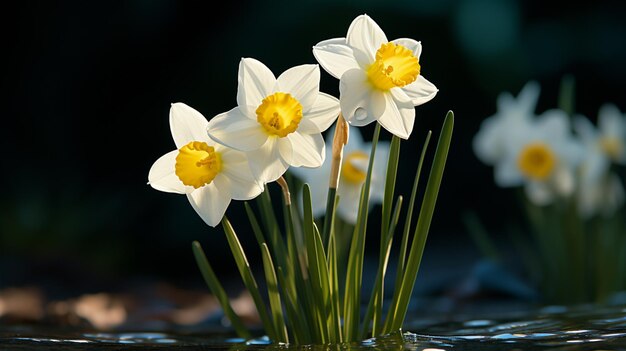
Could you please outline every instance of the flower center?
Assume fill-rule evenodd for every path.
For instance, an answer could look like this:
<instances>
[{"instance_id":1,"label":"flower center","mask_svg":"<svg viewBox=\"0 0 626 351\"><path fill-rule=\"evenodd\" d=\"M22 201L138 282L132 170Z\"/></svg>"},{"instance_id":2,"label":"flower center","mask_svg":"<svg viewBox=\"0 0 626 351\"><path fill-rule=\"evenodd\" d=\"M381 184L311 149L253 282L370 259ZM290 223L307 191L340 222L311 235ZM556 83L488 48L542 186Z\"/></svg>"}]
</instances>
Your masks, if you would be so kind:
<instances>
[{"instance_id":1,"label":"flower center","mask_svg":"<svg viewBox=\"0 0 626 351\"><path fill-rule=\"evenodd\" d=\"M600 139L599 143L601 148L611 159L616 160L618 159L622 151L622 143L620 139L615 137L605 137Z\"/></svg>"},{"instance_id":2,"label":"flower center","mask_svg":"<svg viewBox=\"0 0 626 351\"><path fill-rule=\"evenodd\" d=\"M179 152L176 158L175 169L175 173L178 177L185 185L192 186L197 189L205 185L209 184L222 169L222 164L220 154L204 142L192 141L179 149Z\"/></svg>"},{"instance_id":3,"label":"flower center","mask_svg":"<svg viewBox=\"0 0 626 351\"><path fill-rule=\"evenodd\" d=\"M256 110L257 120L269 135L276 135L280 137L284 137L296 130L302 118L302 106L299 101L287 93L277 92L262 100L261 104Z\"/></svg>"},{"instance_id":4,"label":"flower center","mask_svg":"<svg viewBox=\"0 0 626 351\"><path fill-rule=\"evenodd\" d=\"M529 178L537 180L545 180L550 175L554 168L556 163L556 157L548 145L539 142L529 144L522 150L518 158L518 167L523 175Z\"/></svg>"},{"instance_id":5,"label":"flower center","mask_svg":"<svg viewBox=\"0 0 626 351\"><path fill-rule=\"evenodd\" d=\"M412 51L401 45L391 42L383 44L377 51L375 62L371 64L367 70L368 79L375 88L382 90L388 90L395 87L402 87L415 81L420 73L420 65L417 57L414 56Z\"/></svg>"},{"instance_id":6,"label":"flower center","mask_svg":"<svg viewBox=\"0 0 626 351\"><path fill-rule=\"evenodd\" d=\"M367 153L360 151L354 151L347 155L344 160L341 171L341 178L348 182L355 184L360 184L365 181L366 175L367 164L369 159Z\"/></svg>"}]
</instances>

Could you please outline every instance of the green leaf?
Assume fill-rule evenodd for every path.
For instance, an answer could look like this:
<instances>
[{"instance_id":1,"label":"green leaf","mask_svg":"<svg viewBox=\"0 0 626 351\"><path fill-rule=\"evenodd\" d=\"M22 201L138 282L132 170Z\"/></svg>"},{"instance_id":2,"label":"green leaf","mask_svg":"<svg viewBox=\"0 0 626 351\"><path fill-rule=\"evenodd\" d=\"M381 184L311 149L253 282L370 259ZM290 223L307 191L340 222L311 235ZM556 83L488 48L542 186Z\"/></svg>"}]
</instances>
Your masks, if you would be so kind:
<instances>
[{"instance_id":1,"label":"green leaf","mask_svg":"<svg viewBox=\"0 0 626 351\"><path fill-rule=\"evenodd\" d=\"M451 140L454 122L454 115L450 110L445 119L438 143L429 177L421 207L415 232L406 266L406 270L403 278L397 303L391 307L395 310L394 315L394 320L391 326L391 330L400 329L404 321L419 268L423 252L431 222L446 162Z\"/></svg>"},{"instance_id":2,"label":"green leaf","mask_svg":"<svg viewBox=\"0 0 626 351\"><path fill-rule=\"evenodd\" d=\"M220 304L226 317L230 320L236 332L241 338L248 339L252 336L249 331L248 331L239 317L231 307L228 296L208 261L205 254L198 241L193 241L192 248L196 262L206 283L211 291L216 297Z\"/></svg>"},{"instance_id":3,"label":"green leaf","mask_svg":"<svg viewBox=\"0 0 626 351\"><path fill-rule=\"evenodd\" d=\"M287 333L286 325L282 310L282 306L280 294L279 292L277 278L271 256L267 245L264 243L261 245L262 249L262 257L265 274L267 285L269 301L273 319L278 338L276 341L281 342L288 343L289 341Z\"/></svg>"},{"instance_id":4,"label":"green leaf","mask_svg":"<svg viewBox=\"0 0 626 351\"><path fill-rule=\"evenodd\" d=\"M371 183L372 172L376 149L380 132L380 124L377 123L374 133L367 174L364 186L362 187L357 220L357 225L353 236L349 254L344 297L344 335L345 341L355 341L358 336L361 303L360 299L361 293L363 266L369 202L369 194Z\"/></svg>"},{"instance_id":5,"label":"green leaf","mask_svg":"<svg viewBox=\"0 0 626 351\"><path fill-rule=\"evenodd\" d=\"M396 306L398 302L402 282L404 275L404 269L406 261L406 253L414 208L421 171L432 133L430 130L427 134L420 157L417 168L406 217L404 227L400 250L399 251L394 290L394 294L391 305ZM395 308L390 308L388 312L383 330L383 333L388 333L392 332L391 325L395 317Z\"/></svg>"},{"instance_id":6,"label":"green leaf","mask_svg":"<svg viewBox=\"0 0 626 351\"><path fill-rule=\"evenodd\" d=\"M324 218L324 222L322 236L323 243L327 243L330 236L332 227L333 219L335 213L336 203L336 196L337 188L329 188L327 195L327 202L325 214Z\"/></svg>"},{"instance_id":7,"label":"green leaf","mask_svg":"<svg viewBox=\"0 0 626 351\"><path fill-rule=\"evenodd\" d=\"M265 227L272 252L275 257L279 257L279 255L284 255L285 250L284 243L281 247L282 237L272 203L269 189L266 185L265 191L256 198L259 207L261 211L261 219Z\"/></svg>"},{"instance_id":8,"label":"green leaf","mask_svg":"<svg viewBox=\"0 0 626 351\"><path fill-rule=\"evenodd\" d=\"M380 253L382 256L385 245L383 241L386 241L386 233L389 228L389 223L391 215L392 203L394 195L400 150L400 138L394 135L391 142L386 174L385 178L384 199L382 205L381 232L381 238Z\"/></svg>"},{"instance_id":9,"label":"green leaf","mask_svg":"<svg viewBox=\"0 0 626 351\"><path fill-rule=\"evenodd\" d=\"M298 303L298 296L295 289L286 289L287 286L294 282L287 282L285 273L281 267L278 267L277 272L278 282L282 292L283 300L285 303L285 309L288 317L287 322L291 327L290 329L294 337L296 344L304 344L313 342L313 339L310 333L310 328L306 316Z\"/></svg>"},{"instance_id":10,"label":"green leaf","mask_svg":"<svg viewBox=\"0 0 626 351\"><path fill-rule=\"evenodd\" d=\"M392 246L394 233L399 217L403 199L402 196L398 196L394 209L393 215L391 219L385 240L382 244L383 248L382 252L379 258L379 263L374 285L370 298L361 331L361 338L367 337L367 330L369 326L369 321L372 320L372 336L377 336L381 334L382 328L381 322L382 318L382 308L384 296L384 281Z\"/></svg>"},{"instance_id":11,"label":"green leaf","mask_svg":"<svg viewBox=\"0 0 626 351\"><path fill-rule=\"evenodd\" d=\"M313 219L311 197L309 186L306 183L303 188L303 195L304 217L303 223L304 235L307 256L308 268L316 312L316 316L320 327L321 342L325 343L329 341L327 318L330 314L328 300L327 288L328 278L327 268L325 260L325 253L320 239L319 246L316 240L319 235L316 236L316 229Z\"/></svg>"},{"instance_id":12,"label":"green leaf","mask_svg":"<svg viewBox=\"0 0 626 351\"><path fill-rule=\"evenodd\" d=\"M254 234L258 244L261 246L266 243L263 233L252 209L248 202L244 202L244 206L250 223L252 227L253 231Z\"/></svg>"},{"instance_id":13,"label":"green leaf","mask_svg":"<svg viewBox=\"0 0 626 351\"><path fill-rule=\"evenodd\" d=\"M570 116L574 115L575 109L575 104L576 100L575 95L575 80L573 76L568 74L563 77L561 81L558 100L558 108L564 111Z\"/></svg>"},{"instance_id":14,"label":"green leaf","mask_svg":"<svg viewBox=\"0 0 626 351\"><path fill-rule=\"evenodd\" d=\"M222 220L222 225L226 234L226 237L237 265L239 271L245 285L252 297L264 327L270 339L275 340L279 339L278 335L275 330L274 325L268 314L266 306L262 298L256 281L250 268L248 261L238 238L226 216Z\"/></svg>"}]
</instances>

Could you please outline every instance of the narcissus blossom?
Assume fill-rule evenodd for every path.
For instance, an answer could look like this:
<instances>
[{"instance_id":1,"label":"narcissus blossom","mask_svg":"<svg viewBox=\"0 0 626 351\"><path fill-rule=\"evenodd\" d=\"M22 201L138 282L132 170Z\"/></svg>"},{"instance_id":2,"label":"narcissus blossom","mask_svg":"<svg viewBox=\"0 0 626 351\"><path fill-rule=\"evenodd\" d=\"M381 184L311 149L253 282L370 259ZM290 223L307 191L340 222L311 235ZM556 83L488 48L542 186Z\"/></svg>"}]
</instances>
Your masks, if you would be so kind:
<instances>
[{"instance_id":1,"label":"narcissus blossom","mask_svg":"<svg viewBox=\"0 0 626 351\"><path fill-rule=\"evenodd\" d=\"M550 203L558 196L566 197L572 194L575 187L575 170L581 161L582 147L578 140L571 134L569 122L567 114L560 110L548 110L531 123L529 127L509 132L517 134L510 139L510 144L506 147L504 155L496 161L494 168L495 182L502 187L508 187L524 185L526 194L531 201L538 205L545 205Z\"/></svg>"},{"instance_id":2,"label":"narcissus blossom","mask_svg":"<svg viewBox=\"0 0 626 351\"><path fill-rule=\"evenodd\" d=\"M597 129L585 116L574 116L574 128L584 146L584 153L582 165L580 169L580 179L578 193L578 209L583 217L588 218L597 213L608 215L612 214L624 201L624 189L618 176L611 171L611 163L626 165L626 119L615 105L605 104L599 109Z\"/></svg>"},{"instance_id":3,"label":"narcissus blossom","mask_svg":"<svg viewBox=\"0 0 626 351\"><path fill-rule=\"evenodd\" d=\"M240 63L239 68L237 101L238 106L211 119L207 131L210 138L219 143L248 153L252 172L260 182L271 182L280 177L289 166L298 167L320 167L324 161L325 155L325 145L321 132L325 131L339 115L339 103L337 99L327 94L319 92L320 71L318 65L301 65L288 69L277 78L263 63L251 58L243 58Z\"/></svg>"},{"instance_id":4,"label":"narcissus blossom","mask_svg":"<svg viewBox=\"0 0 626 351\"><path fill-rule=\"evenodd\" d=\"M371 148L371 143L365 143L358 129L350 127L348 143L344 147L342 164L337 191L339 202L336 209L339 216L345 221L352 224L356 223L361 190L366 178ZM304 168L294 168L289 170L308 184L311 189L313 215L317 217L325 214L327 196L329 184L328 182L331 170L331 162L326 162L319 168L312 169ZM369 201L370 207L383 202L387 161L389 157L389 142L378 141L373 167ZM328 147L326 156L330 159L332 151ZM329 141L333 141L334 133L329 133Z\"/></svg>"},{"instance_id":5,"label":"narcissus blossom","mask_svg":"<svg viewBox=\"0 0 626 351\"><path fill-rule=\"evenodd\" d=\"M412 131L415 118L415 106L428 102L436 95L438 89L422 75L422 68L419 61L422 50L421 42L405 38L389 41L380 27L368 15L362 15L354 19L349 28L345 38L336 38L323 41L313 47L313 53L317 60L327 72L340 80L340 96L341 110L345 119L353 126L363 126L377 120L385 129L401 138L407 139Z\"/></svg>"},{"instance_id":6,"label":"narcissus blossom","mask_svg":"<svg viewBox=\"0 0 626 351\"><path fill-rule=\"evenodd\" d=\"M239 200L249 200L259 195L263 190L263 186L256 181L251 172L246 154L217 144L206 135L208 121L197 111L182 103L176 103L171 105L170 114L170 128L177 149L162 156L152 165L148 176L149 184L155 189L166 192L185 194L195 210L207 224L214 227L219 223L232 199Z\"/></svg>"},{"instance_id":7,"label":"narcissus blossom","mask_svg":"<svg viewBox=\"0 0 626 351\"><path fill-rule=\"evenodd\" d=\"M497 112L483 121L478 132L474 137L473 142L473 148L476 155L484 164L493 165L507 154L507 148L518 143L515 138L524 138L526 133L524 130L528 129L535 117L535 110L540 91L538 83L531 81L524 86L516 98L507 92L499 94L497 101Z\"/></svg>"},{"instance_id":8,"label":"narcissus blossom","mask_svg":"<svg viewBox=\"0 0 626 351\"><path fill-rule=\"evenodd\" d=\"M583 177L590 182L595 182L597 178L603 176L608 170L611 163L621 164L622 165L626 164L626 118L622 115L617 107L611 104L606 104L600 108L598 116L598 128L594 127L592 123L585 117L579 115L574 117L574 128L585 146L585 166L583 170Z\"/></svg>"}]
</instances>

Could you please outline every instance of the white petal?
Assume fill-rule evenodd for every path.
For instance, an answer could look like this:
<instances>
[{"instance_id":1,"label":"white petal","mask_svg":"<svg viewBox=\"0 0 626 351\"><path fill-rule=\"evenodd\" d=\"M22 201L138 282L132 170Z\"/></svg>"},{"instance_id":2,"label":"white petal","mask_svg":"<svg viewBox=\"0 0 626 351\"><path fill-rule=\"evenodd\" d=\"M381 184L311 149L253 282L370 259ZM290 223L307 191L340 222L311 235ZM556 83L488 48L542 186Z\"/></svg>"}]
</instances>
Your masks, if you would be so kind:
<instances>
[{"instance_id":1,"label":"white petal","mask_svg":"<svg viewBox=\"0 0 626 351\"><path fill-rule=\"evenodd\" d=\"M208 139L206 135L206 127L208 122L204 116L198 111L183 103L175 103L171 105L170 112L170 127L173 139L178 149L192 141L204 141Z\"/></svg>"},{"instance_id":2,"label":"white petal","mask_svg":"<svg viewBox=\"0 0 626 351\"><path fill-rule=\"evenodd\" d=\"M573 173L568 167L558 167L554 172L553 178L552 182L557 193L562 196L568 196L572 194L574 190L575 186L575 181Z\"/></svg>"},{"instance_id":3,"label":"white petal","mask_svg":"<svg viewBox=\"0 0 626 351\"><path fill-rule=\"evenodd\" d=\"M297 130L307 134L320 133L328 129L337 118L341 110L338 99L330 95L320 92L318 95L316 100L308 111L304 112L303 118Z\"/></svg>"},{"instance_id":4,"label":"white petal","mask_svg":"<svg viewBox=\"0 0 626 351\"><path fill-rule=\"evenodd\" d=\"M311 135L295 132L289 134L287 137L291 143L293 153L293 157L290 163L291 166L298 167L319 167L323 164L325 157L325 147L324 140L320 133L310 134Z\"/></svg>"},{"instance_id":5,"label":"white petal","mask_svg":"<svg viewBox=\"0 0 626 351\"><path fill-rule=\"evenodd\" d=\"M479 130L473 139L473 148L475 153L480 160L488 165L492 165L500 159L505 153L506 144L501 141L506 141L501 132L501 127L502 125L499 120L494 117L489 117L482 122Z\"/></svg>"},{"instance_id":6,"label":"white petal","mask_svg":"<svg viewBox=\"0 0 626 351\"><path fill-rule=\"evenodd\" d=\"M276 144L278 148L279 154L282 159L286 164L291 165L292 165L293 156L294 152L292 144L289 140L287 136L282 138L277 138L276 140ZM290 133L293 134L295 133Z\"/></svg>"},{"instance_id":7,"label":"white petal","mask_svg":"<svg viewBox=\"0 0 626 351\"><path fill-rule=\"evenodd\" d=\"M193 208L204 221L209 225L213 227L220 223L231 200L230 194L228 193L227 189L220 189L215 184L211 183L187 195L188 198Z\"/></svg>"},{"instance_id":8,"label":"white petal","mask_svg":"<svg viewBox=\"0 0 626 351\"><path fill-rule=\"evenodd\" d=\"M208 136L215 141L219 143L238 150L244 151L248 151L256 149L262 146L266 141L268 137L263 128L257 121L249 118L243 113L241 108L236 107L231 110L214 117L209 121L207 129Z\"/></svg>"},{"instance_id":9,"label":"white petal","mask_svg":"<svg viewBox=\"0 0 626 351\"><path fill-rule=\"evenodd\" d=\"M353 127L349 125L348 128L348 142L344 148L344 154L350 152L354 150L361 150L369 154L371 149L371 145L369 143L365 144L363 140L363 137L359 128ZM334 131L333 129L332 138L326 140L332 142L334 135Z\"/></svg>"},{"instance_id":10,"label":"white petal","mask_svg":"<svg viewBox=\"0 0 626 351\"><path fill-rule=\"evenodd\" d=\"M410 98L414 106L418 106L427 102L434 98L438 91L435 85L430 82L423 76L419 75L417 79L412 83L406 86L401 88Z\"/></svg>"},{"instance_id":11,"label":"white petal","mask_svg":"<svg viewBox=\"0 0 626 351\"><path fill-rule=\"evenodd\" d=\"M525 187L525 192L527 196L534 204L542 206L548 204L552 202L554 198L554 194L545 182L528 182Z\"/></svg>"},{"instance_id":12,"label":"white petal","mask_svg":"<svg viewBox=\"0 0 626 351\"><path fill-rule=\"evenodd\" d=\"M422 47L421 42L408 38L400 38L392 41L393 43L401 45L410 50L414 53L412 54L419 59L421 55L422 49Z\"/></svg>"},{"instance_id":13,"label":"white petal","mask_svg":"<svg viewBox=\"0 0 626 351\"><path fill-rule=\"evenodd\" d=\"M230 192L233 199L238 200L246 200L251 199L259 195L264 189L262 184L259 184L253 175L250 168L248 159L246 154L232 149L224 148L225 149L220 151L222 162L222 172L215 178L222 177L227 178L230 188Z\"/></svg>"},{"instance_id":14,"label":"white petal","mask_svg":"<svg viewBox=\"0 0 626 351\"><path fill-rule=\"evenodd\" d=\"M546 111L540 115L536 122L536 126L538 135L548 141L559 140L569 137L570 131L569 116L564 111L557 109L552 109Z\"/></svg>"},{"instance_id":15,"label":"white petal","mask_svg":"<svg viewBox=\"0 0 626 351\"><path fill-rule=\"evenodd\" d=\"M516 106L516 101L512 94L508 92L503 92L498 95L498 96L496 100L496 104L498 112L501 113L507 112L511 110L515 110Z\"/></svg>"},{"instance_id":16,"label":"white petal","mask_svg":"<svg viewBox=\"0 0 626 351\"><path fill-rule=\"evenodd\" d=\"M403 139L408 139L412 131L415 119L415 110L413 105L396 101L391 94L384 94L386 101L386 107L384 112L378 119L379 123L389 132Z\"/></svg>"},{"instance_id":17,"label":"white petal","mask_svg":"<svg viewBox=\"0 0 626 351\"><path fill-rule=\"evenodd\" d=\"M349 46L353 48L356 60L362 68L375 61L375 54L381 45L388 42L387 38L381 28L367 15L360 15L352 22L348 30L346 41Z\"/></svg>"},{"instance_id":18,"label":"white petal","mask_svg":"<svg viewBox=\"0 0 626 351\"><path fill-rule=\"evenodd\" d=\"M251 171L257 180L262 183L268 183L274 181L284 174L288 167L288 164L281 158L277 141L278 138L270 137L262 147L248 153Z\"/></svg>"},{"instance_id":19,"label":"white petal","mask_svg":"<svg viewBox=\"0 0 626 351\"><path fill-rule=\"evenodd\" d=\"M194 188L190 186L186 186L183 184L175 173L175 168L176 158L178 154L178 150L174 150L160 157L152 166L149 172L148 178L149 182L147 183L155 189L166 192L183 194L188 193L194 190Z\"/></svg>"},{"instance_id":20,"label":"white petal","mask_svg":"<svg viewBox=\"0 0 626 351\"><path fill-rule=\"evenodd\" d=\"M512 187L521 185L524 181L523 177L517 166L517 154L513 155L509 155L505 156L502 160L494 165L494 178L497 185L501 187Z\"/></svg>"},{"instance_id":21,"label":"white petal","mask_svg":"<svg viewBox=\"0 0 626 351\"><path fill-rule=\"evenodd\" d=\"M351 124L357 126L364 126L376 120L372 112L367 110L370 104L370 96L372 89L363 71L358 69L348 70L341 78L340 83L340 104L342 113L345 119Z\"/></svg>"},{"instance_id":22,"label":"white petal","mask_svg":"<svg viewBox=\"0 0 626 351\"><path fill-rule=\"evenodd\" d=\"M616 136L620 138L626 137L625 132L625 121L619 109L613 104L605 104L601 106L598 115L598 125L603 134L607 135Z\"/></svg>"},{"instance_id":23,"label":"white petal","mask_svg":"<svg viewBox=\"0 0 626 351\"><path fill-rule=\"evenodd\" d=\"M577 115L573 117L573 128L578 134L580 136L584 143L589 143L587 144L595 143L598 137L597 132L595 128L591 122L585 117L581 115Z\"/></svg>"},{"instance_id":24,"label":"white petal","mask_svg":"<svg viewBox=\"0 0 626 351\"><path fill-rule=\"evenodd\" d=\"M327 194L328 190L328 182L330 171L330 167L323 166L316 168L308 168L304 167L294 168L290 168L289 171L301 179L303 183L308 183L311 191L311 198L313 214L314 217L319 217L325 214ZM298 204L302 205L303 201L300 189L295 189L291 191L300 193ZM297 206L302 209L303 206Z\"/></svg>"},{"instance_id":25,"label":"white petal","mask_svg":"<svg viewBox=\"0 0 626 351\"><path fill-rule=\"evenodd\" d=\"M601 181L601 179L606 173L609 169L610 165L609 159L603 155L601 151L598 150L588 149L586 153L585 158L581 166L581 183L585 186L592 186L597 183Z\"/></svg>"},{"instance_id":26,"label":"white petal","mask_svg":"<svg viewBox=\"0 0 626 351\"><path fill-rule=\"evenodd\" d=\"M355 224L357 220L360 195L362 184L357 185L353 183L345 182L340 182L337 192L339 198L339 202L336 209L339 216L348 223Z\"/></svg>"},{"instance_id":27,"label":"white petal","mask_svg":"<svg viewBox=\"0 0 626 351\"><path fill-rule=\"evenodd\" d=\"M382 203L384 196L384 188L386 180L387 165L389 158L390 144L387 142L379 141L377 145L373 167L370 194L370 203L375 204Z\"/></svg>"},{"instance_id":28,"label":"white petal","mask_svg":"<svg viewBox=\"0 0 626 351\"><path fill-rule=\"evenodd\" d=\"M523 113L528 114L534 113L540 92L540 88L539 84L535 81L528 81L524 86L518 95L516 101L517 104Z\"/></svg>"},{"instance_id":29,"label":"white petal","mask_svg":"<svg viewBox=\"0 0 626 351\"><path fill-rule=\"evenodd\" d=\"M390 92L383 91L374 89L375 90L371 90L369 97L369 104L367 110L373 117L378 120L385 112L387 108L387 96L390 95Z\"/></svg>"},{"instance_id":30,"label":"white petal","mask_svg":"<svg viewBox=\"0 0 626 351\"><path fill-rule=\"evenodd\" d=\"M272 72L262 63L256 59L248 58L243 58L239 64L237 101L239 106L249 106L258 107L264 98L272 94L276 79Z\"/></svg>"},{"instance_id":31,"label":"white petal","mask_svg":"<svg viewBox=\"0 0 626 351\"><path fill-rule=\"evenodd\" d=\"M277 82L277 86L274 90L290 94L299 101L302 106L304 111L308 110L312 106L316 100L319 92L320 74L319 65L308 64L293 67L287 70L278 77Z\"/></svg>"},{"instance_id":32,"label":"white petal","mask_svg":"<svg viewBox=\"0 0 626 351\"><path fill-rule=\"evenodd\" d=\"M345 38L335 38L320 42L315 46L313 48L313 54L320 65L331 75L338 79L347 71L356 68L360 68L354 56L353 51L346 43Z\"/></svg>"}]
</instances>

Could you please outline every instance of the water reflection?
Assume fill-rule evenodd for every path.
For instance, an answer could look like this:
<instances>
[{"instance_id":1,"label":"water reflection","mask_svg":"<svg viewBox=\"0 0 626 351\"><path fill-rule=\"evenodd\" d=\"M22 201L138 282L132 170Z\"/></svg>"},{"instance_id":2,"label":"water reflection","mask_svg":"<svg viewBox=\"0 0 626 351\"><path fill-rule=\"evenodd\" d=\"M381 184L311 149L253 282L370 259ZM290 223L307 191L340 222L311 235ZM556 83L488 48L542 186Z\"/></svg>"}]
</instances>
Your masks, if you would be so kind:
<instances>
[{"instance_id":1,"label":"water reflection","mask_svg":"<svg viewBox=\"0 0 626 351\"><path fill-rule=\"evenodd\" d=\"M474 319L449 322L434 322L421 328L419 333L404 332L391 334L384 337L368 339L358 343L335 345L307 345L306 350L405 350L428 351L463 350L469 351L514 350L626 350L626 309L622 307L587 307L567 309L542 309L521 318ZM245 340L222 334L192 334L151 332L97 333L62 332L23 327L15 327L11 329L0 331L0 345L11 345L20 350L44 347L51 348L62 344L64 350L83 350L88 351L114 349L119 349L120 345L131 345L135 348L144 349L167 349L175 345L177 349L188 350L209 348L219 350L299 350L303 348L282 344L271 344L269 338L261 337L250 340Z\"/></svg>"}]
</instances>

